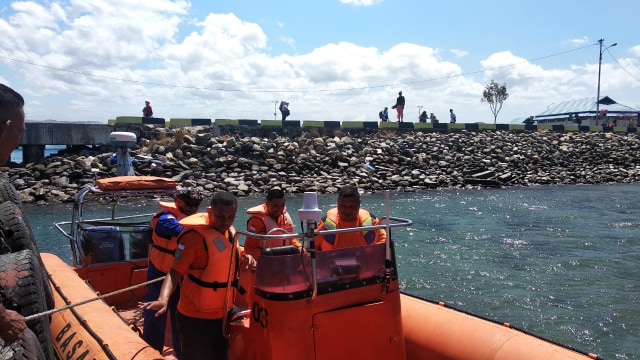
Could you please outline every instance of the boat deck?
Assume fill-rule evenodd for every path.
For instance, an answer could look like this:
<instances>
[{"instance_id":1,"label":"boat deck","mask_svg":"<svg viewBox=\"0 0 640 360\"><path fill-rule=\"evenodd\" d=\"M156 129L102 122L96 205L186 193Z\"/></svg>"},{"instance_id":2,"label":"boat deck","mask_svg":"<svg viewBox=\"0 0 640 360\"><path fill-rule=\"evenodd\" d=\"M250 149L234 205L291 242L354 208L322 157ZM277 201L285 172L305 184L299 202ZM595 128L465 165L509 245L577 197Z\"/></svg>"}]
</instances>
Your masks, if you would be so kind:
<instances>
[{"instance_id":1,"label":"boat deck","mask_svg":"<svg viewBox=\"0 0 640 360\"><path fill-rule=\"evenodd\" d=\"M142 331L143 329L143 321L142 310L138 308L132 308L134 309L119 310L119 314L126 322L128 324ZM177 360L174 353L172 346L171 331L171 327L169 317L167 317L167 325L165 333L165 346L162 352L162 354L166 360Z\"/></svg>"}]
</instances>

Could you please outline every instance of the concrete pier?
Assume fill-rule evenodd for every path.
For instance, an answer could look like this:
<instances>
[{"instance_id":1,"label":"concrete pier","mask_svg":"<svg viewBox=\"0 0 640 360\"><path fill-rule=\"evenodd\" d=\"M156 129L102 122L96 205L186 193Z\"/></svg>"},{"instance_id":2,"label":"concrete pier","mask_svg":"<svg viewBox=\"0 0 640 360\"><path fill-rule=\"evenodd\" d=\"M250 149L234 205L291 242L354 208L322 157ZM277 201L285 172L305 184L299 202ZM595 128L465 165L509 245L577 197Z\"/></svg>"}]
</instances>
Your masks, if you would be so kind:
<instances>
[{"instance_id":1,"label":"concrete pier","mask_svg":"<svg viewBox=\"0 0 640 360\"><path fill-rule=\"evenodd\" d=\"M23 163L28 163L44 159L44 155L45 145L109 145L109 134L114 130L113 126L105 124L79 123L57 122L31 122L27 121L25 124L26 130L20 143L23 150Z\"/></svg>"}]
</instances>

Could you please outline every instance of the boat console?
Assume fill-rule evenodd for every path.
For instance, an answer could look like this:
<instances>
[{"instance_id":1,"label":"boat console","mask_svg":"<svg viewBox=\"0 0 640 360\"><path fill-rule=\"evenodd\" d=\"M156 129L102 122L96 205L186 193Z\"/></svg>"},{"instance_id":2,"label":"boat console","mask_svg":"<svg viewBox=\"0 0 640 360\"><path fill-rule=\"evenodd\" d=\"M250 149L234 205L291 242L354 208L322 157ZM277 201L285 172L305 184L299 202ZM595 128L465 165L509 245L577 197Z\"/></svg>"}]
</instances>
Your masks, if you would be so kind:
<instances>
[{"instance_id":1,"label":"boat console","mask_svg":"<svg viewBox=\"0 0 640 360\"><path fill-rule=\"evenodd\" d=\"M300 234L280 235L262 235L239 230L237 235L280 241L284 238L295 238L302 243L305 251L301 252L293 246L264 248L257 264L254 284L242 301L235 304L241 311L227 327L226 332L229 336L231 358L246 359L333 359L373 358L404 359L405 351L399 288L391 228L412 225L410 220L387 217L382 219L383 225L333 230L315 231L315 218L307 219L307 231ZM377 230L386 227L388 234L388 242L381 244L337 249L328 251L315 251L313 243L315 236L355 231Z\"/></svg>"}]
</instances>

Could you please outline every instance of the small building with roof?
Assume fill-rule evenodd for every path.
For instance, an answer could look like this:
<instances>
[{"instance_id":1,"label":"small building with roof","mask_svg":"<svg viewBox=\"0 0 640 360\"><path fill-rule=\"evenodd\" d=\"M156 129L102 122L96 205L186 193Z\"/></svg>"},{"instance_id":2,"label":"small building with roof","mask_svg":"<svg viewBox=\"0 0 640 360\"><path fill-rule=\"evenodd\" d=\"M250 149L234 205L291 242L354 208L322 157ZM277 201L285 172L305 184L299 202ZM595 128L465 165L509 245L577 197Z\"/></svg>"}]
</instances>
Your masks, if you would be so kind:
<instances>
[{"instance_id":1,"label":"small building with roof","mask_svg":"<svg viewBox=\"0 0 640 360\"><path fill-rule=\"evenodd\" d=\"M630 126L635 127L637 123L637 118L640 113L640 109L635 109L631 107L618 103L608 96L603 96L599 102L599 112L595 97L561 102L534 116L534 120L539 124L556 125L571 125L575 124L574 120L577 115L581 121L581 125L588 126L610 126L613 122L617 126Z\"/></svg>"}]
</instances>

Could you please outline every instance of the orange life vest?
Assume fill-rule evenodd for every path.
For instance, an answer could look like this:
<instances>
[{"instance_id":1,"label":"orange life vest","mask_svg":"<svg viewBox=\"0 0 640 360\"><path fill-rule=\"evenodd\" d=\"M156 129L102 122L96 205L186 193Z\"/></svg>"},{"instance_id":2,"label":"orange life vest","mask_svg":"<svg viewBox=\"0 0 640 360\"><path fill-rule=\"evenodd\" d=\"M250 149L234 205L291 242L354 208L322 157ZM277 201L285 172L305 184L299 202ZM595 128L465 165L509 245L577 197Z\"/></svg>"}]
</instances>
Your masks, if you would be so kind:
<instances>
[{"instance_id":1,"label":"orange life vest","mask_svg":"<svg viewBox=\"0 0 640 360\"><path fill-rule=\"evenodd\" d=\"M283 229L287 234L294 234L294 224L285 207L282 215L276 221L267 213L267 204L263 204L251 208L246 211L246 213L253 217L259 218L265 225L267 234L273 230L278 228ZM260 239L256 239L259 243L253 244L259 250L263 248L267 248L290 245L294 245L298 247L302 247L297 241L288 239L282 239L282 241L273 240L263 241ZM274 232L272 235L282 234L282 232ZM260 254L251 254L255 257ZM247 244L245 242L245 251L246 249Z\"/></svg>"},{"instance_id":2,"label":"orange life vest","mask_svg":"<svg viewBox=\"0 0 640 360\"><path fill-rule=\"evenodd\" d=\"M199 213L184 218L179 223L185 227L184 232L194 230L202 236L208 257L207 266L203 269L189 269L183 278L180 298L177 309L184 315L197 318L220 319L224 317L225 312L232 308L233 287L228 294L226 290L228 282L234 275L236 271L236 262L232 265L231 272L229 267L233 251L238 251L238 247L234 244L233 235L236 231L232 226L228 231L227 236L210 227L207 213ZM228 298L228 309L224 309L225 294Z\"/></svg>"},{"instance_id":3,"label":"orange life vest","mask_svg":"<svg viewBox=\"0 0 640 360\"><path fill-rule=\"evenodd\" d=\"M164 214L168 212L174 216L178 221L186 217L176 206L175 203L158 201L158 203L163 209L163 210L155 214L151 221L151 225L154 230L152 233L152 240L153 244L150 252L149 259L157 269L165 273L169 272L174 256L175 251L177 247L177 235L169 239L157 235L155 229L160 217Z\"/></svg>"},{"instance_id":4,"label":"orange life vest","mask_svg":"<svg viewBox=\"0 0 640 360\"><path fill-rule=\"evenodd\" d=\"M325 251L345 247L340 244L341 242L351 244L347 246L357 246L370 245L375 243L375 232L369 229L368 231L340 233L341 234L324 235L321 245L321 250ZM333 208L327 212L327 214L324 220L324 230L332 230L344 228L345 226L341 226L337 208ZM377 225L377 219L374 220L369 212L360 208L357 219L357 223L359 227Z\"/></svg>"}]
</instances>

